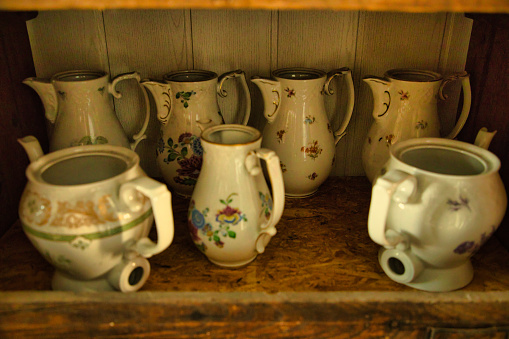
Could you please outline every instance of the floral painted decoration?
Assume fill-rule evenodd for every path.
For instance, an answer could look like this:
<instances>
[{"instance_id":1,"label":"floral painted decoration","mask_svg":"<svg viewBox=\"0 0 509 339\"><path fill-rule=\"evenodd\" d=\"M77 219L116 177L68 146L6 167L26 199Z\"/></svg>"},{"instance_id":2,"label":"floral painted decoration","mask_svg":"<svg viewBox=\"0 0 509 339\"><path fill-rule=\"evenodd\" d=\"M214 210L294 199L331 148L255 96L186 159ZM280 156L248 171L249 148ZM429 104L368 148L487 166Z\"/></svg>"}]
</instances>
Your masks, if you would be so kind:
<instances>
[{"instance_id":1,"label":"floral painted decoration","mask_svg":"<svg viewBox=\"0 0 509 339\"><path fill-rule=\"evenodd\" d=\"M191 97L194 93L195 96L196 92L192 91L186 92L187 91L176 92L176 99L180 99L180 102L183 103L183 107L186 108L188 108L189 104L188 102L190 101Z\"/></svg>"},{"instance_id":2,"label":"floral painted decoration","mask_svg":"<svg viewBox=\"0 0 509 339\"><path fill-rule=\"evenodd\" d=\"M284 130L280 130L276 132L277 139L278 143L281 143L285 133L287 132Z\"/></svg>"},{"instance_id":3,"label":"floral painted decoration","mask_svg":"<svg viewBox=\"0 0 509 339\"><path fill-rule=\"evenodd\" d=\"M198 248L203 252L207 251L207 246L200 237L198 233L199 232L208 239L209 242L213 242L218 248L223 248L225 244L223 240L227 238L235 239L238 234L231 228L237 225L242 221L247 221L246 216L239 209L229 206L233 201L233 196L237 195L236 193L232 193L224 200L220 198L220 202L226 206L222 209L218 210L215 219L215 226L206 220L209 211L209 207L202 211L196 209L194 200L192 200L190 206L188 214L188 226L193 240Z\"/></svg>"},{"instance_id":4,"label":"floral painted decoration","mask_svg":"<svg viewBox=\"0 0 509 339\"><path fill-rule=\"evenodd\" d=\"M466 241L462 243L455 248L453 252L457 254L463 254L468 253L473 254L477 252L480 248L493 234L496 230L496 226L492 226L492 230L487 235L485 231L481 234L481 238L479 242L478 243L474 241Z\"/></svg>"},{"instance_id":5,"label":"floral painted decoration","mask_svg":"<svg viewBox=\"0 0 509 339\"><path fill-rule=\"evenodd\" d=\"M402 90L401 90L397 93L400 94L400 99L401 101L405 100L409 100L409 92L405 92Z\"/></svg>"},{"instance_id":6,"label":"floral painted decoration","mask_svg":"<svg viewBox=\"0 0 509 339\"><path fill-rule=\"evenodd\" d=\"M311 124L315 122L315 117L314 117L310 115L309 115L305 117L304 122L306 124Z\"/></svg>"},{"instance_id":7,"label":"floral painted decoration","mask_svg":"<svg viewBox=\"0 0 509 339\"><path fill-rule=\"evenodd\" d=\"M266 219L268 220L270 218L273 205L272 199L269 193L263 194L265 193L259 192L259 196L261 200L262 204L261 206L261 210L260 215L264 214Z\"/></svg>"},{"instance_id":8,"label":"floral painted decoration","mask_svg":"<svg viewBox=\"0 0 509 339\"><path fill-rule=\"evenodd\" d=\"M318 176L316 172L313 172L313 173L307 176L307 178L311 180L315 180Z\"/></svg>"},{"instance_id":9,"label":"floral painted decoration","mask_svg":"<svg viewBox=\"0 0 509 339\"><path fill-rule=\"evenodd\" d=\"M317 140L313 140L311 143L310 142L306 148L305 146L301 147L301 152L303 152L314 160L321 154L323 150L319 145Z\"/></svg>"},{"instance_id":10,"label":"floral painted decoration","mask_svg":"<svg viewBox=\"0 0 509 339\"><path fill-rule=\"evenodd\" d=\"M416 123L415 129L426 129L428 125L427 121L421 120Z\"/></svg>"},{"instance_id":11,"label":"floral painted decoration","mask_svg":"<svg viewBox=\"0 0 509 339\"><path fill-rule=\"evenodd\" d=\"M468 209L470 212L471 210L469 206L469 202L468 198L462 197L464 196L460 196L458 200L456 200L448 199L447 203L452 211L458 211L464 208Z\"/></svg>"},{"instance_id":12,"label":"floral painted decoration","mask_svg":"<svg viewBox=\"0 0 509 339\"><path fill-rule=\"evenodd\" d=\"M166 165L176 160L180 168L177 169L177 176L173 178L175 182L184 185L195 185L202 165L202 161L203 149L199 138L191 133L182 133L179 137L177 142L174 142L172 138L168 138L166 144L161 136L157 149L157 155L163 154L166 149L167 155L164 159Z\"/></svg>"},{"instance_id":13,"label":"floral painted decoration","mask_svg":"<svg viewBox=\"0 0 509 339\"><path fill-rule=\"evenodd\" d=\"M295 96L296 93L294 89L289 89L291 88L287 87L283 90L285 90L286 93L287 91L287 97L289 97L289 98L293 96Z\"/></svg>"}]
</instances>

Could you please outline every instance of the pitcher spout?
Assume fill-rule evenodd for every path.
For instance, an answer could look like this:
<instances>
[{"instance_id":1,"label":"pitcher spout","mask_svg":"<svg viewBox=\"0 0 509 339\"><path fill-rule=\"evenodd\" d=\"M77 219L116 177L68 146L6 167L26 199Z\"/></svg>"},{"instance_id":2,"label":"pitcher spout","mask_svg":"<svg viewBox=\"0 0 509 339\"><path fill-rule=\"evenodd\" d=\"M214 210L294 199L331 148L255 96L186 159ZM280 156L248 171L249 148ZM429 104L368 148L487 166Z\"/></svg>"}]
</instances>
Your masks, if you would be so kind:
<instances>
[{"instance_id":1,"label":"pitcher spout","mask_svg":"<svg viewBox=\"0 0 509 339\"><path fill-rule=\"evenodd\" d=\"M488 149L491 142L497 131L489 132L487 128L485 127L484 127L479 130L474 143L475 145L485 149Z\"/></svg>"},{"instance_id":2,"label":"pitcher spout","mask_svg":"<svg viewBox=\"0 0 509 339\"><path fill-rule=\"evenodd\" d=\"M281 94L281 84L277 81L267 79L256 76L251 78L252 82L260 89L264 103L264 115L269 123L273 122L276 117L280 107Z\"/></svg>"},{"instance_id":3,"label":"pitcher spout","mask_svg":"<svg viewBox=\"0 0 509 339\"><path fill-rule=\"evenodd\" d=\"M57 98L57 94L53 84L50 79L40 79L35 77L31 77L22 81L22 83L26 84L36 91L40 98L43 104L46 118L53 124L55 123L57 117L58 107Z\"/></svg>"},{"instance_id":4,"label":"pitcher spout","mask_svg":"<svg viewBox=\"0 0 509 339\"><path fill-rule=\"evenodd\" d=\"M18 139L18 141L22 146L27 154L28 157L31 163L35 161L44 155L44 154L40 145L39 141L33 136L25 136L25 137Z\"/></svg>"},{"instance_id":5,"label":"pitcher spout","mask_svg":"<svg viewBox=\"0 0 509 339\"><path fill-rule=\"evenodd\" d=\"M372 92L373 98L373 119L379 119L385 116L390 108L391 98L389 90L390 85L390 81L384 78L373 76L368 76L363 78L363 81L368 84Z\"/></svg>"},{"instance_id":6,"label":"pitcher spout","mask_svg":"<svg viewBox=\"0 0 509 339\"><path fill-rule=\"evenodd\" d=\"M152 96L154 100L156 105L157 117L160 122L164 125L168 122L171 115L172 110L171 97L171 87L169 84L152 80L146 79L139 82Z\"/></svg>"}]
</instances>

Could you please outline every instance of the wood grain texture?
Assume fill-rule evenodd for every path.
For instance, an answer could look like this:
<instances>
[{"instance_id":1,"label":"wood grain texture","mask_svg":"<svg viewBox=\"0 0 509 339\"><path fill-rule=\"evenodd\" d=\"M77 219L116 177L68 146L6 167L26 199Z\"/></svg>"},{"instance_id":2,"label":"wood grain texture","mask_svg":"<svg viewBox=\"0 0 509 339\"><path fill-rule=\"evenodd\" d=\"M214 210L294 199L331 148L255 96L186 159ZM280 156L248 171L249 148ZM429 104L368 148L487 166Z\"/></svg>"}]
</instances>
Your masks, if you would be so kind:
<instances>
[{"instance_id":1,"label":"wood grain texture","mask_svg":"<svg viewBox=\"0 0 509 339\"><path fill-rule=\"evenodd\" d=\"M138 71L142 79L149 78L162 81L163 75L172 71L192 68L192 48L188 39L191 35L191 30L188 10L162 10L158 11L148 10L133 11L125 10L111 10L104 12L104 20L105 36L108 46L108 57L111 74L116 75L127 72ZM144 120L146 107L141 88L135 80L119 83L118 89L124 96L120 99L115 99L115 110L128 136L131 137L140 130ZM147 134L148 138L140 143L136 150L141 160L141 165L150 176L161 176L159 169L156 164L155 151L160 134L160 126L155 109L152 109Z\"/></svg>"},{"instance_id":2,"label":"wood grain texture","mask_svg":"<svg viewBox=\"0 0 509 339\"><path fill-rule=\"evenodd\" d=\"M173 210L175 221L175 238L171 246L164 252L151 258L151 275L143 288L144 291L191 292L263 292L270 293L293 292L395 291L406 292L414 290L391 280L384 274L377 261L379 246L371 241L367 232L367 220L370 198L370 185L366 178L360 177L343 178L335 177L329 179L317 194L308 199L288 199L283 216L277 227L278 234L271 240L264 253L249 265L238 269L227 269L212 264L194 245L188 232L187 219L188 200L173 196ZM33 247L24 235L18 223L0 240L0 290L7 291L32 290L49 290L53 269ZM491 239L473 259L475 278L463 291L479 292L488 291L506 291L509 286L509 269L505 263L508 253L496 239Z\"/></svg>"},{"instance_id":3,"label":"wood grain texture","mask_svg":"<svg viewBox=\"0 0 509 339\"><path fill-rule=\"evenodd\" d=\"M129 9L170 9L181 8L230 9L320 9L347 10L391 11L414 12L491 12L509 13L509 3L505 0L486 0L482 1L470 0L455 0L451 1L433 0L420 1L416 0L322 0L259 0L255 1L249 0L189 0L185 2L180 1L154 0L48 0L41 1L36 0L1 0L0 9L13 10L86 9L116 9L120 8Z\"/></svg>"},{"instance_id":4,"label":"wood grain texture","mask_svg":"<svg viewBox=\"0 0 509 339\"><path fill-rule=\"evenodd\" d=\"M270 76L270 72L278 68L304 66L326 70L346 66L353 69L356 102L354 113L346 135L337 145L337 160L332 175L363 175L360 150L371 122L372 98L369 87L360 80L367 74L382 75L387 69L399 67L416 67L447 72L459 70L464 62L469 31L468 20L441 13L429 14L313 11L301 11L177 10L156 11L150 10L113 10L104 12L90 11L61 11L46 13L28 24L38 76L49 76L63 69L100 67L101 62L113 75L130 71L138 71L144 77L160 78L169 71L193 68L211 70L219 74L237 69L244 70L248 79L253 75ZM141 101L141 92L132 81L118 85L125 97L115 101L117 114L128 135L132 135L140 126L143 116L144 106ZM229 96L217 99L228 122L240 122L245 100L238 81L230 81L225 84ZM155 163L155 141L159 138L158 123L153 112L148 132L149 140L142 142L137 150L142 160L142 166L150 176L159 177L159 172ZM344 114L345 95L342 80L334 82L336 95L326 99L327 110L334 125L338 126ZM248 80L252 100L250 125L262 130L265 124L262 99L259 90ZM448 128L454 120L456 104L450 99L451 106L442 114ZM59 51L64 44L72 46L63 52Z\"/></svg>"}]
</instances>

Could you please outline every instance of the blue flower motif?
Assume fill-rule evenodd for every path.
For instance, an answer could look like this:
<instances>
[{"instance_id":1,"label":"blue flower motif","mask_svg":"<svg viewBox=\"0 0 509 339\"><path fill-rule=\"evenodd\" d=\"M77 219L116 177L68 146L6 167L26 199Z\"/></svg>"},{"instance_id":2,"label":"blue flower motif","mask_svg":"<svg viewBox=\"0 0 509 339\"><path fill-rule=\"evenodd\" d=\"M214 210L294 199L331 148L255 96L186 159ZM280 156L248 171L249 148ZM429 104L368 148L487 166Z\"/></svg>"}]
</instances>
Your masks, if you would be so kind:
<instances>
[{"instance_id":1,"label":"blue flower motif","mask_svg":"<svg viewBox=\"0 0 509 339\"><path fill-rule=\"evenodd\" d=\"M193 224L196 228L201 229L205 224L205 219L202 213L195 209L191 212L191 219Z\"/></svg>"},{"instance_id":2,"label":"blue flower motif","mask_svg":"<svg viewBox=\"0 0 509 339\"><path fill-rule=\"evenodd\" d=\"M200 156L204 155L203 154L203 149L201 143L200 138L195 138L197 139L194 139L191 145L191 147L195 155Z\"/></svg>"}]
</instances>

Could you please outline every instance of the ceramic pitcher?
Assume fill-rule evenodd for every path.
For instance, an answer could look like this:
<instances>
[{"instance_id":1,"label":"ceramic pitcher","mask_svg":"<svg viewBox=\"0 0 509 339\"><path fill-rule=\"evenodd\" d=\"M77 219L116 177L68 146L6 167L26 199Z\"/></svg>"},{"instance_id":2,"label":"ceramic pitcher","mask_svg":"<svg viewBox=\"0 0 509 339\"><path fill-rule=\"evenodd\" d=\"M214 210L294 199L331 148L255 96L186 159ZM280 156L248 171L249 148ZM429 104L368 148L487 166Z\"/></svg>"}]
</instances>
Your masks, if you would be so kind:
<instances>
[{"instance_id":1,"label":"ceramic pitcher","mask_svg":"<svg viewBox=\"0 0 509 339\"><path fill-rule=\"evenodd\" d=\"M437 98L446 99L442 93L444 86L452 81L461 80L463 92L463 105L461 114L454 128L446 138L455 138L464 125L469 114L471 99L469 76L466 72L454 74L444 79L440 74L426 70L408 69L394 69L386 72L384 77L367 76L363 79L371 88L374 101L374 108L372 113L374 120L365 140L362 151L362 162L367 177L371 181L389 158L389 148L397 142L418 137L440 137L440 124L437 109Z\"/></svg>"},{"instance_id":2,"label":"ceramic pitcher","mask_svg":"<svg viewBox=\"0 0 509 339\"><path fill-rule=\"evenodd\" d=\"M260 88L264 102L264 114L268 122L263 131L263 147L274 150L280 157L287 197L304 197L313 194L329 175L332 169L335 158L335 146L344 135L352 114L354 101L354 92L351 72L348 68L344 68L332 71L327 74L320 70L304 68L286 68L273 71L272 75L273 79L255 77L251 80ZM338 130L333 131L325 110L324 96L333 94L329 84L335 76L344 76L348 90L348 98L346 114L341 125Z\"/></svg>"},{"instance_id":3,"label":"ceramic pitcher","mask_svg":"<svg viewBox=\"0 0 509 339\"><path fill-rule=\"evenodd\" d=\"M52 280L52 288L56 290L85 291L119 290L123 292L132 292L142 287L149 276L150 266L147 259L165 250L172 243L174 227L170 193L165 185L147 177L139 165L139 156L133 151L124 147L109 145L91 145L67 148L44 155L35 137L30 136L19 140L26 150L31 162L26 171L28 182L23 192L19 206L20 221L26 235L43 257L57 269ZM157 227L157 243L151 241L148 237L154 219Z\"/></svg>"},{"instance_id":4,"label":"ceramic pitcher","mask_svg":"<svg viewBox=\"0 0 509 339\"><path fill-rule=\"evenodd\" d=\"M188 216L188 224L191 236L198 249L206 255L211 262L224 267L236 267L246 265L256 258L259 253L263 253L267 244L276 233L276 225L280 219L284 208L284 186L278 157L273 151L261 148L261 134L256 128L240 125L218 125L207 129L202 133L201 138L204 151L203 166L191 199ZM269 191L260 163L260 158L266 162L273 193Z\"/></svg>"},{"instance_id":5,"label":"ceramic pitcher","mask_svg":"<svg viewBox=\"0 0 509 339\"><path fill-rule=\"evenodd\" d=\"M394 281L419 289L429 291L449 291L465 287L472 279L474 274L470 259L498 228L506 212L507 198L504 186L499 175L500 161L494 154L483 148L463 142L441 138L415 138L398 143L390 148L390 157L374 183L368 220L368 228L371 239L383 247L379 253L379 261L385 273ZM482 129L476 143L486 147L493 135Z\"/></svg>"},{"instance_id":6,"label":"ceramic pitcher","mask_svg":"<svg viewBox=\"0 0 509 339\"><path fill-rule=\"evenodd\" d=\"M140 83L140 76L136 72L121 74L110 81L108 74L102 71L80 70L74 70L55 74L51 79L27 78L22 82L33 88L39 95L44 105L46 118L55 125L50 140L50 152L68 147L95 144L108 144L134 149L140 141L146 138L145 132L148 126L150 111L148 105L148 98L146 92L142 90L145 99L146 109L144 122L140 132L133 136L134 141L130 142L124 130L113 109L110 94L117 98L121 98L121 93L117 92L115 88L118 83L124 80L134 79Z\"/></svg>"},{"instance_id":7,"label":"ceramic pitcher","mask_svg":"<svg viewBox=\"0 0 509 339\"><path fill-rule=\"evenodd\" d=\"M224 73L219 77L215 72L200 70L187 70L165 74L163 82L145 80L141 83L152 95L156 104L157 116L160 123L160 137L157 149L157 163L165 181L175 193L187 197L191 196L202 165L202 149L199 136L203 128L225 123L218 104L218 96L224 98L227 94L223 87L225 81L238 77L244 91L245 107L242 124L246 125L249 119L251 106L249 90L245 78L244 72L240 70Z\"/></svg>"}]
</instances>

